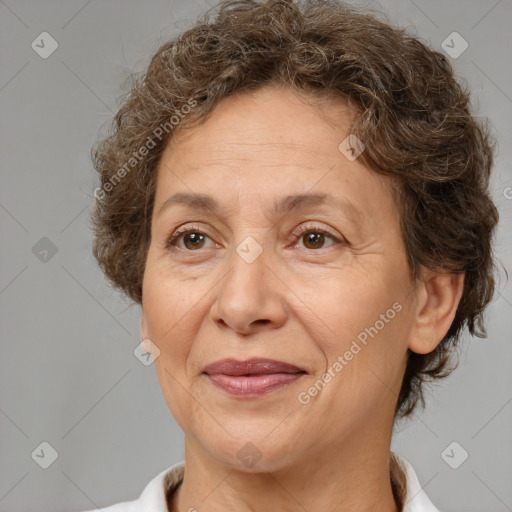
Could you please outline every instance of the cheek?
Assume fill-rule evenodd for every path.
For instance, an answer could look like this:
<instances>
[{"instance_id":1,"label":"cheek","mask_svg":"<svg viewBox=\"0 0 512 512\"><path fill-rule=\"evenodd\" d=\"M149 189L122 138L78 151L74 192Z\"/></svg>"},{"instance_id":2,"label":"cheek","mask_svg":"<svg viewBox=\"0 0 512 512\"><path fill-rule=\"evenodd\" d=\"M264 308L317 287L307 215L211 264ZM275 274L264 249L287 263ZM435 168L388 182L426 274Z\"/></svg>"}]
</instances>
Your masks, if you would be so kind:
<instances>
[{"instance_id":1,"label":"cheek","mask_svg":"<svg viewBox=\"0 0 512 512\"><path fill-rule=\"evenodd\" d=\"M143 304L148 336L160 349L160 355L154 362L162 384L174 387L179 385L175 379L182 382L186 368L187 356L190 350L191 338L187 333L193 328L191 321L198 315L193 313L198 301L189 293L184 293L182 288L176 282L166 277L165 270L151 265L151 260L148 260L143 287Z\"/></svg>"},{"instance_id":2,"label":"cheek","mask_svg":"<svg viewBox=\"0 0 512 512\"><path fill-rule=\"evenodd\" d=\"M181 282L180 277L165 263L159 264L149 251L143 283L143 298L145 315L150 333L157 340L166 343L168 339L175 338L184 325L190 322L194 315L194 311L199 305L201 298L204 294L204 289L199 289L200 285L194 281Z\"/></svg>"},{"instance_id":3,"label":"cheek","mask_svg":"<svg viewBox=\"0 0 512 512\"><path fill-rule=\"evenodd\" d=\"M382 271L366 269L340 271L338 280L326 281L321 293L317 293L316 300L310 297L314 310L319 312L319 320L315 321L322 330L310 331L311 336L324 354L326 362L325 372L311 380L310 384L314 384L320 376L322 382L318 385L322 390L310 399L319 407L327 408L331 416L342 415L335 421L346 421L345 415L349 410L355 415L364 415L363 408L370 414L384 397L399 392L394 390L396 379L400 374L406 350L408 316L401 291L399 277L386 274ZM395 286L390 282L395 279Z\"/></svg>"},{"instance_id":4,"label":"cheek","mask_svg":"<svg viewBox=\"0 0 512 512\"><path fill-rule=\"evenodd\" d=\"M318 312L318 319L316 323L321 324L322 328L321 340L327 356L336 356L348 349L352 340L359 340L363 342L370 337L369 331L375 335L375 327L380 334L389 329L389 325L398 323L400 306L392 306L400 300L399 288L386 283L381 271L374 269L353 267L339 270L328 279L316 282L317 287L308 294L308 300L312 307L313 311Z\"/></svg>"},{"instance_id":5,"label":"cheek","mask_svg":"<svg viewBox=\"0 0 512 512\"><path fill-rule=\"evenodd\" d=\"M189 375L187 373L187 363L204 311L200 311L204 294L204 287L196 282L183 282L165 265L157 265L148 253L143 285L143 301L148 337L160 348L160 354L154 363L163 396L171 413L179 425L184 429L188 428L186 424L197 405L190 397Z\"/></svg>"}]
</instances>

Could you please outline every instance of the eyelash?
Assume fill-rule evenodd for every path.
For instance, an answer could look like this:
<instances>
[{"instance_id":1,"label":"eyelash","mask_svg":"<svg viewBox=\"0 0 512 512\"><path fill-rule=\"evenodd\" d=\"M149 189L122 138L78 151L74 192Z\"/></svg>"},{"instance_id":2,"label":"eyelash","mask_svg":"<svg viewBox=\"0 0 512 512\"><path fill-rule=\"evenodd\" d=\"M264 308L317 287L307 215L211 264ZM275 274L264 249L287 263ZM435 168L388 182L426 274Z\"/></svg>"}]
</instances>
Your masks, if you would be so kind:
<instances>
[{"instance_id":1,"label":"eyelash","mask_svg":"<svg viewBox=\"0 0 512 512\"><path fill-rule=\"evenodd\" d=\"M321 227L309 224L306 224L296 229L292 234L295 238L299 238L307 232L324 234L333 239L335 242L342 243L347 241L336 236L331 231ZM175 243L180 236L190 233L196 233L211 238L198 227L192 226L185 228L176 230L166 243L166 248L170 249L175 248ZM305 249L312 251L318 251L318 249ZM195 251L190 251L186 249L181 249L190 252L197 252Z\"/></svg>"}]
</instances>

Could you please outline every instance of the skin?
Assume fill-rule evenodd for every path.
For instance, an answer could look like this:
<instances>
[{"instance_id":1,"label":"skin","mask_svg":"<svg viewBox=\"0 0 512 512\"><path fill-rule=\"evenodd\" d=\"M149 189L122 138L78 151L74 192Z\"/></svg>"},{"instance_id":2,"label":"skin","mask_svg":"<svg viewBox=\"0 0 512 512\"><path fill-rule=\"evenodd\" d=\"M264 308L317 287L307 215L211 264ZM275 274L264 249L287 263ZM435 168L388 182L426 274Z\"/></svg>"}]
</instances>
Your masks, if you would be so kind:
<instances>
[{"instance_id":1,"label":"skin","mask_svg":"<svg viewBox=\"0 0 512 512\"><path fill-rule=\"evenodd\" d=\"M298 95L287 88L268 86L256 92L238 94L223 100L204 124L177 133L166 149L159 164L150 243L144 277L141 334L161 350L154 363L166 403L185 434L185 479L168 505L170 510L247 511L397 511L390 482L389 455L395 407L409 349L423 354L432 351L451 325L463 288L463 275L423 273L421 280L411 281L390 180L345 157L337 147L346 137L354 112L340 100L320 100ZM202 373L205 365L227 357L239 359L265 357L291 363L309 372L296 382L262 397L238 399L215 387ZM297 397L319 380L365 329L373 325L397 302L402 309L353 357L331 381L304 406ZM298 193L325 193L351 203L360 213L357 219L343 208L327 205L309 205L285 214L266 213L275 200ZM176 203L159 212L166 199L178 192L209 194L224 208L220 215ZM249 264L235 249L250 235L261 246L262 254ZM200 243L183 234L170 248L167 241L179 226L206 234ZM250 441L261 458L250 468L236 455ZM318 227L330 230L334 236L311 238ZM310 233L292 234L303 226Z\"/></svg>"}]
</instances>

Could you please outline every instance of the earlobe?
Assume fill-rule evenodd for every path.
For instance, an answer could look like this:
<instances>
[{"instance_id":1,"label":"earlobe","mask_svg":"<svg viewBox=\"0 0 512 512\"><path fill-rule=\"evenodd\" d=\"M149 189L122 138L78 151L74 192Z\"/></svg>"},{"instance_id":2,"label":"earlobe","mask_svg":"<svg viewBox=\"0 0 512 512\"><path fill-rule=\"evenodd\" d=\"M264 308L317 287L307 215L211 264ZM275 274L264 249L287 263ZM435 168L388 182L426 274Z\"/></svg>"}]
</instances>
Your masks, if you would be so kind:
<instances>
[{"instance_id":1,"label":"earlobe","mask_svg":"<svg viewBox=\"0 0 512 512\"><path fill-rule=\"evenodd\" d=\"M432 352L447 333L455 317L464 287L464 273L455 274L451 273L438 274L429 271L428 275L424 278L421 288L420 298L417 305L417 311L409 343L410 350L419 354L426 354Z\"/></svg>"}]
</instances>

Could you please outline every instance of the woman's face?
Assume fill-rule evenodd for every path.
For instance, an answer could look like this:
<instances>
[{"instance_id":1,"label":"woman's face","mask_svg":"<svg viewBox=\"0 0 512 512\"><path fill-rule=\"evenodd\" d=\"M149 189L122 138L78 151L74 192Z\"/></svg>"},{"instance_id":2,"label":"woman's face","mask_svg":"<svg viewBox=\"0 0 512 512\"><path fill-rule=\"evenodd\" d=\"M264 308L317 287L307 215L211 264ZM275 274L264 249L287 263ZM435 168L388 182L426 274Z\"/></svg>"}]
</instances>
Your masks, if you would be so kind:
<instances>
[{"instance_id":1,"label":"woman's face","mask_svg":"<svg viewBox=\"0 0 512 512\"><path fill-rule=\"evenodd\" d=\"M342 102L304 103L289 90L268 87L255 93L235 95L223 101L204 124L171 141L160 162L143 289L142 336L151 340L161 351L154 364L169 409L192 445L205 456L243 470L259 470L273 471L340 447L379 444L391 431L396 400L405 367L407 348L413 321L415 296L400 232L399 218L388 179L365 168L352 154L338 149L345 137L353 114ZM304 373L284 374L277 368L272 376L232 377L204 373L206 366L223 359L243 361L256 358L272 359L295 366ZM177 230L191 230L169 242Z\"/></svg>"}]
</instances>

